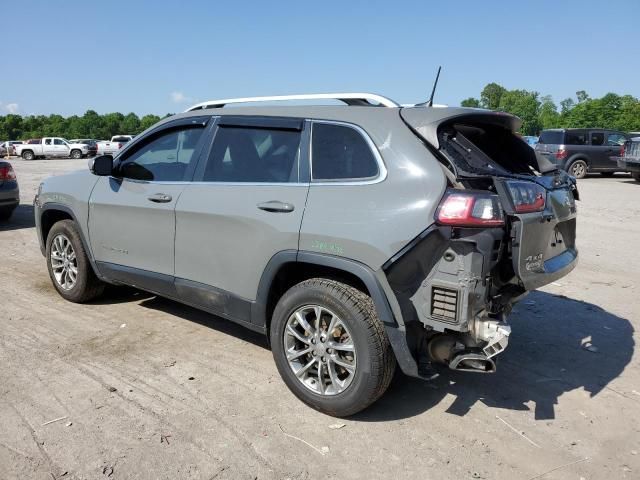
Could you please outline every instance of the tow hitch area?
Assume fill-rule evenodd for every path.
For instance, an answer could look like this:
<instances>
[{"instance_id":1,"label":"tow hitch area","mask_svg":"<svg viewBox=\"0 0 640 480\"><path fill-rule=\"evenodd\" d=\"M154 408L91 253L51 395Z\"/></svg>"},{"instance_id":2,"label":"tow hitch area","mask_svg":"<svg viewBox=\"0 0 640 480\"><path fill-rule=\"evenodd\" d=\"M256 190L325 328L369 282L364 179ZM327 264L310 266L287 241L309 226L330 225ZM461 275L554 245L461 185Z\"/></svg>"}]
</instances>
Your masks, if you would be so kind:
<instances>
[{"instance_id":1,"label":"tow hitch area","mask_svg":"<svg viewBox=\"0 0 640 480\"><path fill-rule=\"evenodd\" d=\"M427 344L427 355L436 362L447 365L450 369L462 371L482 373L492 373L496 371L496 365L493 358L504 350L507 346L511 329L505 322L486 318L477 318L471 323L469 332L449 332L432 336Z\"/></svg>"}]
</instances>

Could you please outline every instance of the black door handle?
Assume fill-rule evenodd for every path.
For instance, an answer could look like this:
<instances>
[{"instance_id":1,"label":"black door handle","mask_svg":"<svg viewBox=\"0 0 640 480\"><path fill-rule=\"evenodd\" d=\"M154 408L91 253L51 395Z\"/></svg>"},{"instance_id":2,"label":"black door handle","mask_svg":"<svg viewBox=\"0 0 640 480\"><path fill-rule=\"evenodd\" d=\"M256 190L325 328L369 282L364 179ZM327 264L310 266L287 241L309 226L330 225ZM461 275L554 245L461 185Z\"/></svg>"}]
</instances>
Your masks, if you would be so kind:
<instances>
[{"instance_id":1,"label":"black door handle","mask_svg":"<svg viewBox=\"0 0 640 480\"><path fill-rule=\"evenodd\" d=\"M148 196L148 200L153 202L156 203L167 203L171 201L173 196L166 194L161 193L157 193L152 195Z\"/></svg>"},{"instance_id":2,"label":"black door handle","mask_svg":"<svg viewBox=\"0 0 640 480\"><path fill-rule=\"evenodd\" d=\"M289 213L294 211L294 205L287 203L279 201L269 201L267 202L260 203L256 206L260 209L268 212L281 213Z\"/></svg>"}]
</instances>

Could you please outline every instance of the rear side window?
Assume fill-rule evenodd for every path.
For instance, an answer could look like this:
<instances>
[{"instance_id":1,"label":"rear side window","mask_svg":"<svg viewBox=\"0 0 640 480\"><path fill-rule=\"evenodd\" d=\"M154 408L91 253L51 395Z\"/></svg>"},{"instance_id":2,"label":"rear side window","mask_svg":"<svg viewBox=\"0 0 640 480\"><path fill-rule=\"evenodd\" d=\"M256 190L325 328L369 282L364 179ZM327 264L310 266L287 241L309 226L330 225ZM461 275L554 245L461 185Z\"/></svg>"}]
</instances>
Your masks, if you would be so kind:
<instances>
[{"instance_id":1,"label":"rear side window","mask_svg":"<svg viewBox=\"0 0 640 480\"><path fill-rule=\"evenodd\" d=\"M591 135L591 145L595 146L599 146L603 145L604 141L604 133L602 132L592 132Z\"/></svg>"},{"instance_id":2,"label":"rear side window","mask_svg":"<svg viewBox=\"0 0 640 480\"><path fill-rule=\"evenodd\" d=\"M539 139L538 143L543 144L564 144L564 131L542 131Z\"/></svg>"},{"instance_id":3,"label":"rear side window","mask_svg":"<svg viewBox=\"0 0 640 480\"><path fill-rule=\"evenodd\" d=\"M203 176L203 181L217 182L262 183L298 183L298 170L301 134L297 131L275 129L228 126L220 126L216 134L213 145Z\"/></svg>"},{"instance_id":4,"label":"rear side window","mask_svg":"<svg viewBox=\"0 0 640 480\"><path fill-rule=\"evenodd\" d=\"M204 131L202 126L196 127L186 127L164 131L138 146L134 145L134 149L131 153L127 152L127 156L121 161L119 169L122 176L131 179L151 181L183 181L189 165L195 160L196 149Z\"/></svg>"},{"instance_id":5,"label":"rear side window","mask_svg":"<svg viewBox=\"0 0 640 480\"><path fill-rule=\"evenodd\" d=\"M588 143L587 136L587 132L583 131L567 131L565 134L565 144L570 145L587 145Z\"/></svg>"},{"instance_id":6,"label":"rear side window","mask_svg":"<svg viewBox=\"0 0 640 480\"><path fill-rule=\"evenodd\" d=\"M322 123L314 123L312 133L312 176L313 180L327 181L342 180L367 179L377 176L379 172L379 167L373 152L369 144L358 130L348 126Z\"/></svg>"}]
</instances>

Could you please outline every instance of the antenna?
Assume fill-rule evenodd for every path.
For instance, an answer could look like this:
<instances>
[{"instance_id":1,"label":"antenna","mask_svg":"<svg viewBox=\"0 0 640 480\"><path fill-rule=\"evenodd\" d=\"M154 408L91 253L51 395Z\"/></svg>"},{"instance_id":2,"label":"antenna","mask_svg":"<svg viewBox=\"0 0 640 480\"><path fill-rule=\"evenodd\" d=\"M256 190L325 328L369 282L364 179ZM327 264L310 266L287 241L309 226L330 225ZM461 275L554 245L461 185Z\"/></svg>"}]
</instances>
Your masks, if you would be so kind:
<instances>
[{"instance_id":1,"label":"antenna","mask_svg":"<svg viewBox=\"0 0 640 480\"><path fill-rule=\"evenodd\" d=\"M441 66L439 66L431 94L431 95L428 101L420 103L415 104L416 107L432 107L433 105L433 101L435 92L438 82L441 69Z\"/></svg>"},{"instance_id":2,"label":"antenna","mask_svg":"<svg viewBox=\"0 0 640 480\"><path fill-rule=\"evenodd\" d=\"M441 70L441 66L439 66L438 69L436 77L431 94L430 98L426 104L426 106L431 107L433 104L434 95L435 93L439 78L439 77Z\"/></svg>"}]
</instances>

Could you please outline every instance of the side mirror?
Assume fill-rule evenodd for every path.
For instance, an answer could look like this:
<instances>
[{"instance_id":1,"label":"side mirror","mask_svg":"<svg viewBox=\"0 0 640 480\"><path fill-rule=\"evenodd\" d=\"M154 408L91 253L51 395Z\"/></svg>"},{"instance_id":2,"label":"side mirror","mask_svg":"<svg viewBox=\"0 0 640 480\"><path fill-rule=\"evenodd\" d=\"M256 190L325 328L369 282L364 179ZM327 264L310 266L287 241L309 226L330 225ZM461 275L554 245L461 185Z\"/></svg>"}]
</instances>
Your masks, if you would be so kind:
<instances>
[{"instance_id":1,"label":"side mirror","mask_svg":"<svg viewBox=\"0 0 640 480\"><path fill-rule=\"evenodd\" d=\"M89 161L89 168L91 172L95 175L102 176L108 176L112 175L113 171L113 160L112 156L108 155L102 155L94 158Z\"/></svg>"}]
</instances>

